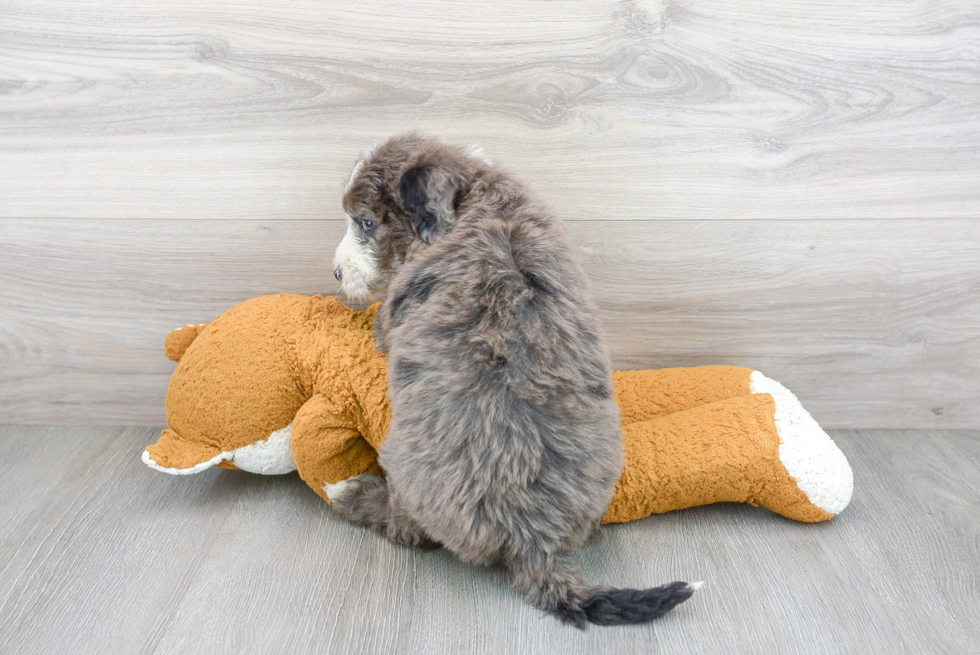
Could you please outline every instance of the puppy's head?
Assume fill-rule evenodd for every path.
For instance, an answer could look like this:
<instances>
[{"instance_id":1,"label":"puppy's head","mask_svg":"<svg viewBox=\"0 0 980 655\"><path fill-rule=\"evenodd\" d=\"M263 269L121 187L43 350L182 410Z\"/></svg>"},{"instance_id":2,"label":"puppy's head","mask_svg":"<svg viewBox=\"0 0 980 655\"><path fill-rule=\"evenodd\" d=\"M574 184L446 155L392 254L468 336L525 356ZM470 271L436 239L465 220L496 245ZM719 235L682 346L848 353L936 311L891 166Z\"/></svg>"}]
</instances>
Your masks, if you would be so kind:
<instances>
[{"instance_id":1,"label":"puppy's head","mask_svg":"<svg viewBox=\"0 0 980 655\"><path fill-rule=\"evenodd\" d=\"M350 298L375 300L383 297L394 274L413 251L435 242L453 228L458 206L465 196L477 172L491 165L478 148L465 149L447 145L416 133L393 137L364 153L353 169L344 194L343 203L347 216L348 230L336 252L333 272L341 284L341 292Z\"/></svg>"}]
</instances>

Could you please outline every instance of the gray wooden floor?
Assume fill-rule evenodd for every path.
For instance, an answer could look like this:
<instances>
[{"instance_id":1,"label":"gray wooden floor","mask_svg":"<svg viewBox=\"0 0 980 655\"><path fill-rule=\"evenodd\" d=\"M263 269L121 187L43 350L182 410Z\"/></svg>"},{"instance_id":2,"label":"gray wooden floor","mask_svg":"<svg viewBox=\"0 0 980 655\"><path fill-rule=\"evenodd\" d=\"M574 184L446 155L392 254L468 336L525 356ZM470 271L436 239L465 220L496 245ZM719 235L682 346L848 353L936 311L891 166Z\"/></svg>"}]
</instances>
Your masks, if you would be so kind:
<instances>
[{"instance_id":1,"label":"gray wooden floor","mask_svg":"<svg viewBox=\"0 0 980 655\"><path fill-rule=\"evenodd\" d=\"M148 471L138 460L143 446L156 437L153 428L61 427L0 427L0 653L243 653L247 652L328 653L517 653L741 652L974 653L980 636L975 614L980 604L980 431L843 431L833 433L855 468L856 490L852 506L831 523L812 525L792 523L757 507L721 505L673 513L629 525L604 528L602 536L579 553L589 580L615 585L651 585L675 578L708 582L695 598L662 621L639 627L573 630L524 605L500 570L470 568L439 552L423 554L395 546L339 519L294 475L274 478L217 470L184 479Z\"/></svg>"}]
</instances>

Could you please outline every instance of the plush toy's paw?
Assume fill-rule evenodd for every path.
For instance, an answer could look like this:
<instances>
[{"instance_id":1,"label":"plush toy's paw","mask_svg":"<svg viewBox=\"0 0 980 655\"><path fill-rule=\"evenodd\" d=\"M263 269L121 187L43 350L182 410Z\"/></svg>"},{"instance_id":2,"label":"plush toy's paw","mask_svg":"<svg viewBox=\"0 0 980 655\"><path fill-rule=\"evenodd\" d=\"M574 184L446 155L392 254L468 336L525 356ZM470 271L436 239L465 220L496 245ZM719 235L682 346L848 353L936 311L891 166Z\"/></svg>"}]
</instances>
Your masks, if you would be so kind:
<instances>
[{"instance_id":1,"label":"plush toy's paw","mask_svg":"<svg viewBox=\"0 0 980 655\"><path fill-rule=\"evenodd\" d=\"M853 473L845 456L835 443L804 408L795 395L782 385L754 370L751 376L752 393L769 393L773 399L775 406L775 426L780 439L779 459L799 488L814 506L832 515L838 514L849 504L853 491Z\"/></svg>"}]
</instances>

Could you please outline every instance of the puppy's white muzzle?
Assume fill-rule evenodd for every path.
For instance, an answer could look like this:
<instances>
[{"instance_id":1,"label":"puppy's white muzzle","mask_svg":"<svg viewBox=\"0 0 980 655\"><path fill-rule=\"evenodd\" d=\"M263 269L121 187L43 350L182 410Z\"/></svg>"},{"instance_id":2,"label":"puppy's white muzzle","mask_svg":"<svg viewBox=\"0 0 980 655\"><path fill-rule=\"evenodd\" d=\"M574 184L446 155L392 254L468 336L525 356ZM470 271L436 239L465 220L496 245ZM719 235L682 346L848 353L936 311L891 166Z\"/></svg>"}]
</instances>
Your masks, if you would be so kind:
<instances>
[{"instance_id":1,"label":"puppy's white muzzle","mask_svg":"<svg viewBox=\"0 0 980 655\"><path fill-rule=\"evenodd\" d=\"M340 282L340 289L343 294L351 298L363 299L369 297L371 292L370 286L377 274L377 261L374 253L357 238L352 219L348 218L348 229L336 251L334 262L334 274Z\"/></svg>"}]
</instances>

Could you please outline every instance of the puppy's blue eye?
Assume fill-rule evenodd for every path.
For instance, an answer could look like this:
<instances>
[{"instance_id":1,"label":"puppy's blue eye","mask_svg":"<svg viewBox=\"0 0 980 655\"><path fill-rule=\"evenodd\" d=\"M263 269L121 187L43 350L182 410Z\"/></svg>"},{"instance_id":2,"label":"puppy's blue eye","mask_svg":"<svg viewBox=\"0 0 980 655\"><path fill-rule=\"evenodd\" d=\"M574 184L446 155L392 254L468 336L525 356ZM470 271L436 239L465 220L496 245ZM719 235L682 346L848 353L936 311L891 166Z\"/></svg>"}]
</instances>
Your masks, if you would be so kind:
<instances>
[{"instance_id":1,"label":"puppy's blue eye","mask_svg":"<svg viewBox=\"0 0 980 655\"><path fill-rule=\"evenodd\" d=\"M366 230L370 230L373 226L373 220L369 219L363 219L362 222L362 228Z\"/></svg>"}]
</instances>

